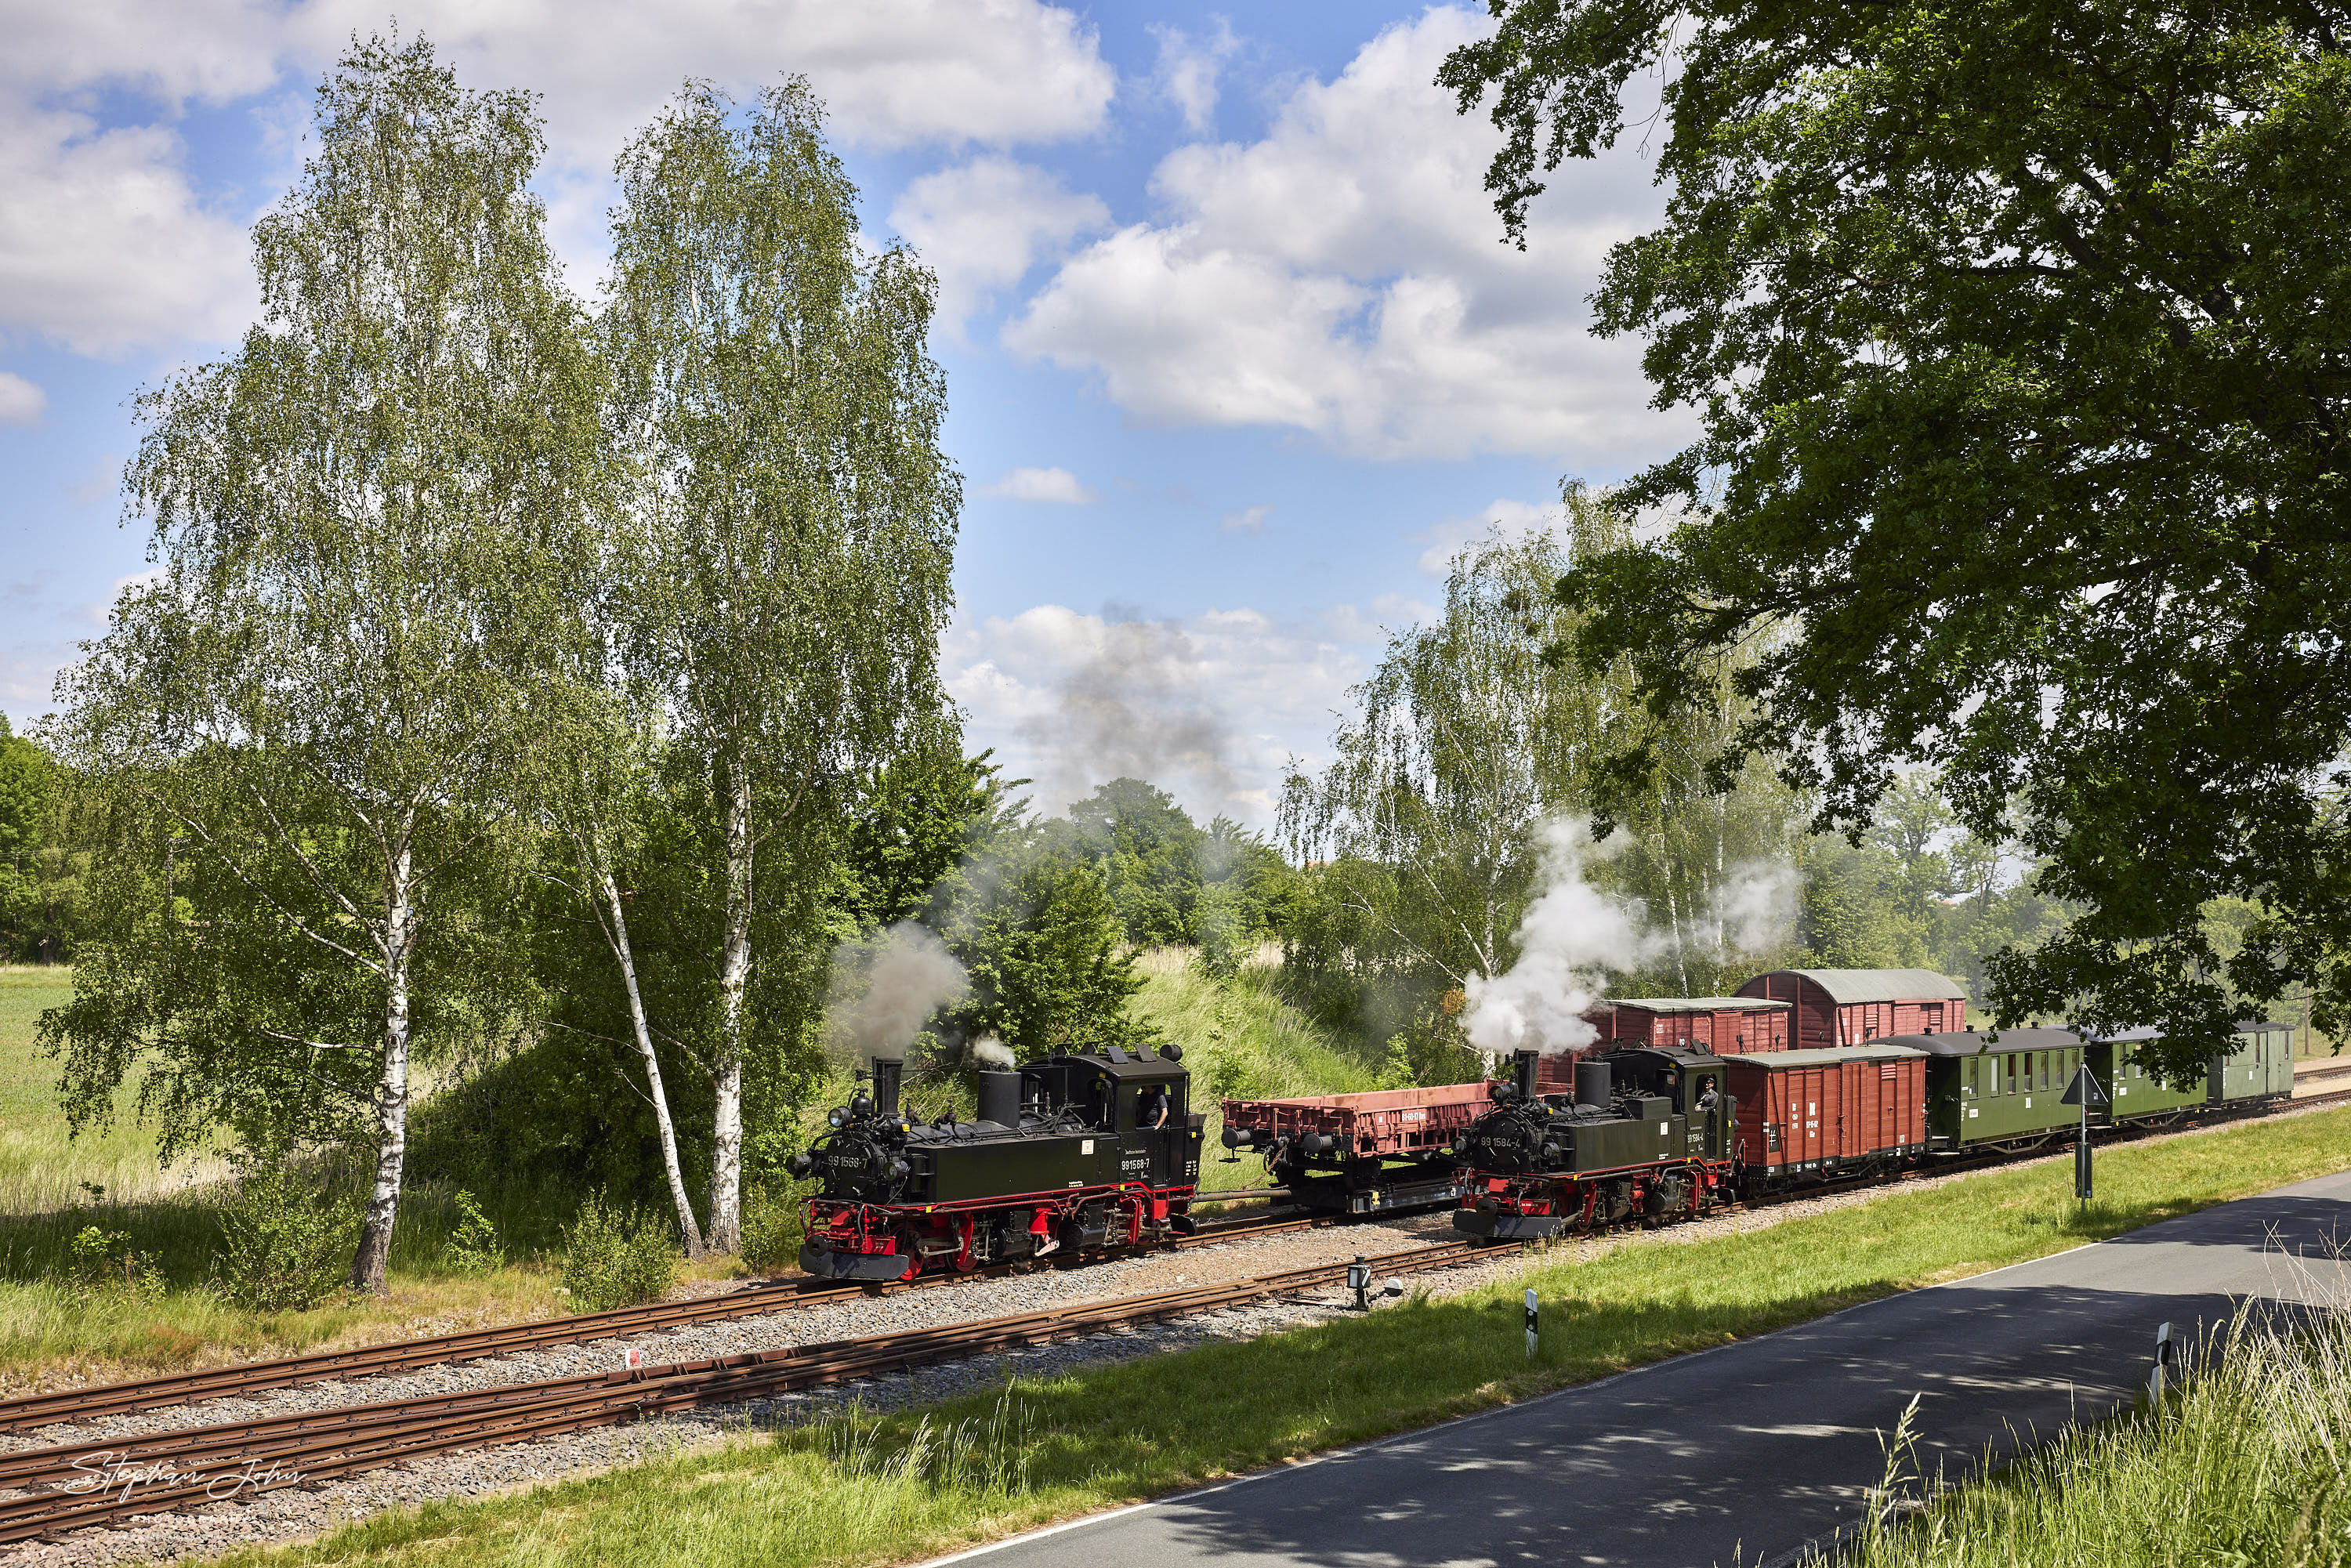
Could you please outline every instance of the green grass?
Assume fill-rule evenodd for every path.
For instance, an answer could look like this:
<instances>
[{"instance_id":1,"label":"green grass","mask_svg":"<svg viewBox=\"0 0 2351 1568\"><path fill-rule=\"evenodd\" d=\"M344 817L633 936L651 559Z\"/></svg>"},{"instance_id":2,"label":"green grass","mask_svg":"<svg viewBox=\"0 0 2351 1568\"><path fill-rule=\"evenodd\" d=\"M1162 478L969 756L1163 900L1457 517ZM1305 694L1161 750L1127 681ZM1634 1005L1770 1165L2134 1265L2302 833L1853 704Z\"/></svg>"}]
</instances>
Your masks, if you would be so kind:
<instances>
[{"instance_id":1,"label":"green grass","mask_svg":"<svg viewBox=\"0 0 2351 1568\"><path fill-rule=\"evenodd\" d=\"M1264 1163L1255 1156L1229 1160L1220 1143L1222 1097L1270 1098L1353 1092L1372 1088L1375 1073L1345 1045L1275 993L1276 968L1263 961L1250 965L1231 980L1220 982L1199 970L1189 947L1165 947L1140 954L1137 966L1146 981L1129 1009L1184 1048L1192 1075L1193 1107L1209 1113L1200 1187L1207 1191L1257 1186L1265 1181Z\"/></svg>"},{"instance_id":2,"label":"green grass","mask_svg":"<svg viewBox=\"0 0 2351 1568\"><path fill-rule=\"evenodd\" d=\"M534 1257L482 1278L457 1273L444 1263L444 1250L458 1219L447 1184L423 1182L406 1191L386 1298L341 1300L306 1312L255 1313L237 1309L210 1285L219 1233L214 1203L229 1166L210 1151L162 1166L152 1130L135 1120L135 1092L126 1086L112 1126L73 1138L56 1100L57 1063L37 1053L38 1014L71 998L71 971L66 967L0 967L0 1388L61 1370L99 1378L402 1336L421 1323L452 1325L552 1315L561 1310L557 1264ZM89 1225L127 1235L162 1288L149 1292L90 1291L68 1278L73 1236ZM494 1219L509 1232L546 1194L483 1194Z\"/></svg>"},{"instance_id":3,"label":"green grass","mask_svg":"<svg viewBox=\"0 0 2351 1568\"><path fill-rule=\"evenodd\" d=\"M861 1564L902 1561L1495 1405L1683 1352L1762 1333L1894 1292L2030 1259L2351 1164L2351 1110L2110 1151L2101 1156L2102 1201L2085 1217L2075 1214L2065 1162L1988 1174L1745 1234L1687 1241L1637 1235L1583 1263L1563 1253L1533 1261L1524 1275L1447 1301L1416 1298L1366 1317L1027 1382L873 1421L838 1421L747 1438L507 1498L386 1514L297 1547L237 1554L231 1562L275 1567L359 1562L439 1568L475 1564ZM1517 1296L1531 1283L1544 1298L1542 1355L1524 1359Z\"/></svg>"},{"instance_id":4,"label":"green grass","mask_svg":"<svg viewBox=\"0 0 2351 1568\"><path fill-rule=\"evenodd\" d=\"M2232 1323L2221 1354L2192 1366L2186 1386L2108 1421L2074 1429L1982 1479L1943 1492L1917 1515L1878 1510L1843 1561L1854 1568L2007 1568L2017 1563L2082 1564L2108 1568L2171 1568L2178 1564L2339 1566L2351 1561L2351 1489L2345 1485L2344 1456L2351 1450L2351 1321L2339 1300L2328 1316L2300 1324L2246 1311ZM1880 1499L1910 1501L1937 1479L1910 1472L1906 1445L1896 1442Z\"/></svg>"}]
</instances>

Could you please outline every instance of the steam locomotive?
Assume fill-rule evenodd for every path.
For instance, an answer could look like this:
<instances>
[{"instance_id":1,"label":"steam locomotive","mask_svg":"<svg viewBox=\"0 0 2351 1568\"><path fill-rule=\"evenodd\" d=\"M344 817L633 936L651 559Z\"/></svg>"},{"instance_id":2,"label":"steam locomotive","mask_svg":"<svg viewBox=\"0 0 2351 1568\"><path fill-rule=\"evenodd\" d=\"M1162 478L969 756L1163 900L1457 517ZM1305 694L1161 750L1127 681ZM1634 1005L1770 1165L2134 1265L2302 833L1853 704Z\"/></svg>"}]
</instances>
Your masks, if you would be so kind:
<instances>
[{"instance_id":1,"label":"steam locomotive","mask_svg":"<svg viewBox=\"0 0 2351 1568\"><path fill-rule=\"evenodd\" d=\"M786 1165L796 1178L821 1173L822 1191L806 1201L801 1270L813 1277L867 1281L910 1280L919 1274L1141 1243L1191 1232L1190 1205L1197 1186L1205 1117L1189 1107L1189 1075L1177 1045L1134 1051L1113 1046L1051 1054L1011 1071L982 1071L977 1120L963 1123L945 1114L925 1124L901 1106L902 1063L874 1062L872 1083L827 1115L830 1131Z\"/></svg>"},{"instance_id":2,"label":"steam locomotive","mask_svg":"<svg viewBox=\"0 0 2351 1568\"><path fill-rule=\"evenodd\" d=\"M1698 1213L1729 1194L1736 1178L1736 1101L1724 1091L1724 1061L1710 1053L1677 1048L1635 1048L1577 1061L1573 1095L1538 1093L1536 1053L1519 1052L1512 1078L1489 1086L1493 1106L1454 1142L1461 1203L1452 1218L1455 1228L1482 1240L1531 1239L1551 1236L1565 1226L1598 1228L1638 1215L1646 1225Z\"/></svg>"}]
</instances>

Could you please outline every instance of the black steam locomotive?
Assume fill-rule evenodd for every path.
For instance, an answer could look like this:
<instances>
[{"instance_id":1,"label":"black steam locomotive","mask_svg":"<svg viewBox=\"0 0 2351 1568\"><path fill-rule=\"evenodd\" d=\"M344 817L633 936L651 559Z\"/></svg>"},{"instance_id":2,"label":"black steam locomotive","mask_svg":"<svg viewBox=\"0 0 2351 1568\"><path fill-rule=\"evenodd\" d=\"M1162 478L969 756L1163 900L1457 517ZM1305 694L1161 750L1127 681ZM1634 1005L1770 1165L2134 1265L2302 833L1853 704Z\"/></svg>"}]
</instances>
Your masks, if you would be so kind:
<instances>
[{"instance_id":1,"label":"black steam locomotive","mask_svg":"<svg viewBox=\"0 0 2351 1568\"><path fill-rule=\"evenodd\" d=\"M977 1119L921 1121L900 1108L900 1063L876 1062L872 1086L828 1115L831 1131L787 1163L793 1176L822 1175L822 1192L807 1201L801 1270L815 1277L872 1281L913 1279L916 1274L1145 1242L1192 1229L1188 1209L1197 1184L1205 1116L1192 1112L1180 1047L1134 1052L1115 1046L1050 1055L1013 1071L980 1071Z\"/></svg>"},{"instance_id":2,"label":"black steam locomotive","mask_svg":"<svg viewBox=\"0 0 2351 1568\"><path fill-rule=\"evenodd\" d=\"M1676 1048L1636 1048L1608 1052L1575 1062L1573 1095L1537 1093L1535 1053L1520 1053L1513 1079L1490 1085L1494 1105L1454 1143L1461 1204L1454 1215L1455 1228L1481 1239L1539 1239L1567 1227L1595 1229L1637 1215L1646 1225L1702 1212L1734 1184L1736 1143L1735 1102L1726 1092L1722 1060L1709 1053Z\"/></svg>"}]
</instances>

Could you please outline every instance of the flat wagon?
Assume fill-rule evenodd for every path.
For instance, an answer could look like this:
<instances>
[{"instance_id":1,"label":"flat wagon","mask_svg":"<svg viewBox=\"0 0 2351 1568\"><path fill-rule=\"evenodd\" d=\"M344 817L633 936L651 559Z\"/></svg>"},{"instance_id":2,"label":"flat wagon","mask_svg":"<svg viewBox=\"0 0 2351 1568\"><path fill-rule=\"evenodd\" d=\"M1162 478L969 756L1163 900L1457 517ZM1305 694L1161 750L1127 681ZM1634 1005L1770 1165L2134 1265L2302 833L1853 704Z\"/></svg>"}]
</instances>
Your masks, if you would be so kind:
<instances>
[{"instance_id":1,"label":"flat wagon","mask_svg":"<svg viewBox=\"0 0 2351 1568\"><path fill-rule=\"evenodd\" d=\"M1227 1099L1222 1102L1223 1142L1228 1149L1261 1151L1271 1179L1311 1205L1363 1213L1401 1201L1430 1201L1451 1197L1450 1172L1455 1137L1490 1107L1488 1083L1477 1082L1290 1099Z\"/></svg>"}]
</instances>

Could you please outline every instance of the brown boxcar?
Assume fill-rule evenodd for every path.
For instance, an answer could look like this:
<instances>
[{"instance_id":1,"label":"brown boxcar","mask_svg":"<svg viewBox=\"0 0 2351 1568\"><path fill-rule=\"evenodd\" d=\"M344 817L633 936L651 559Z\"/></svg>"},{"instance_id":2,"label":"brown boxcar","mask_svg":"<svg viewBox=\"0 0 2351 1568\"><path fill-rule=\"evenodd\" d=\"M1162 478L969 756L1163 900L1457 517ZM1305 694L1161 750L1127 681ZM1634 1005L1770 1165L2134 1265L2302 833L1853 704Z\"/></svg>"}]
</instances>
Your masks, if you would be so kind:
<instances>
[{"instance_id":1,"label":"brown boxcar","mask_svg":"<svg viewBox=\"0 0 2351 1568\"><path fill-rule=\"evenodd\" d=\"M1896 1035L1950 1032L1967 1028L1965 988L1947 977L1925 968L1893 969L1813 969L1775 971L1753 977L1739 988L1740 997L1788 1001L1792 1004L1789 1045L1799 1050L1853 1046Z\"/></svg>"},{"instance_id":2,"label":"brown boxcar","mask_svg":"<svg viewBox=\"0 0 2351 1568\"><path fill-rule=\"evenodd\" d=\"M1905 1046L1874 1045L1734 1056L1724 1060L1729 1086L1737 1102L1737 1157L1741 1165L1741 1182L1821 1179L1899 1163L1927 1151L1927 1053Z\"/></svg>"},{"instance_id":3,"label":"brown boxcar","mask_svg":"<svg viewBox=\"0 0 2351 1568\"><path fill-rule=\"evenodd\" d=\"M1538 1091L1545 1094L1572 1092L1574 1061L1592 1053L1616 1049L1679 1049L1721 1055L1787 1050L1792 1003L1747 997L1632 998L1604 1001L1583 1017L1597 1032L1597 1041L1583 1051L1556 1053L1541 1057L1538 1072Z\"/></svg>"},{"instance_id":4,"label":"brown boxcar","mask_svg":"<svg viewBox=\"0 0 2351 1568\"><path fill-rule=\"evenodd\" d=\"M1612 1042L1620 1047L1677 1048L1721 1055L1787 1050L1790 1022L1793 1003L1756 997L1636 998L1608 1001L1583 1017L1600 1031L1601 1050Z\"/></svg>"}]
</instances>

